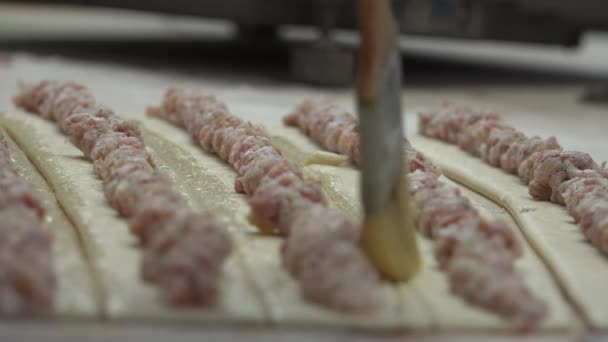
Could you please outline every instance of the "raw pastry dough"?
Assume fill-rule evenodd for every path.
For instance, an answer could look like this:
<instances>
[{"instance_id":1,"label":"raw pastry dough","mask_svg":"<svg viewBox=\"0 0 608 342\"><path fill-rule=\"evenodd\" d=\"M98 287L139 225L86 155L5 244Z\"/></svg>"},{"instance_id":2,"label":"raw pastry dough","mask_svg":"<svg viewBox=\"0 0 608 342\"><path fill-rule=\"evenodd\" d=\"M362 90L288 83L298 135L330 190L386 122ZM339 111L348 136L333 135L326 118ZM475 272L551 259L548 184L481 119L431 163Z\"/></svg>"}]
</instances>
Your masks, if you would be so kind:
<instances>
[{"instance_id":1,"label":"raw pastry dough","mask_svg":"<svg viewBox=\"0 0 608 342\"><path fill-rule=\"evenodd\" d=\"M414 292L425 300L426 311L430 313L434 326L440 330L508 330L507 326L493 315L464 303L461 299L450 294L445 276L438 269L433 255L432 242L420 237L419 242L424 258L424 270L412 283L400 286L404 294ZM550 313L544 323L542 329L549 330L557 330L568 329L578 325L577 319L561 295L549 272L517 231L519 239L524 247L524 257L518 261L517 266L527 277L528 282L532 289L548 303ZM304 168L305 173L321 181L332 200L341 208L350 214L360 216L361 211L359 197L359 172L350 166L310 165ZM285 154L289 159L291 155L297 156L296 150L309 151L318 147L295 129L269 127L267 131L273 142L283 149L281 141L289 141L291 153ZM465 188L460 189L485 216L489 213L506 221L516 230L516 226L509 214L503 211L501 207ZM443 181L450 181L444 178Z\"/></svg>"},{"instance_id":2,"label":"raw pastry dough","mask_svg":"<svg viewBox=\"0 0 608 342\"><path fill-rule=\"evenodd\" d=\"M55 314L72 318L93 317L101 314L100 305L102 301L101 290L92 279L93 273L80 245L76 229L69 220L57 202L52 190L44 179L9 135L5 133L14 167L25 181L31 184L46 210L46 216L43 228L47 229L53 233L53 246L54 266L57 282L57 286L55 294Z\"/></svg>"},{"instance_id":3,"label":"raw pastry dough","mask_svg":"<svg viewBox=\"0 0 608 342\"><path fill-rule=\"evenodd\" d=\"M415 147L443 169L446 175L493 200L507 209L515 219L526 238L555 275L558 282L570 300L593 328L608 329L608 307L603 300L608 274L607 260L591 245L587 242L564 207L547 202L534 200L529 196L527 187L516 177L486 164L482 161L462 151L456 146L420 136L409 139Z\"/></svg>"},{"instance_id":4,"label":"raw pastry dough","mask_svg":"<svg viewBox=\"0 0 608 342\"><path fill-rule=\"evenodd\" d=\"M158 318L201 321L210 320L229 322L239 321L270 322L286 325L305 324L358 327L374 329L403 328L410 330L509 330L508 326L493 315L467 305L449 293L445 279L435 266L430 243L424 239L420 241L426 264L425 271L411 283L398 285L386 284L384 288L385 306L376 315L344 315L301 301L295 283L283 269L279 260L280 238L260 236L246 220L248 208L244 197L233 190L235 175L229 166L194 145L185 131L158 120L145 119L144 138L155 161L175 182L178 190L198 209L212 210L227 226L236 243L236 250L226 264L222 295L218 308L211 310L172 310L160 305L153 288L140 281L138 272L140 255L126 224L107 203L99 181L94 174L92 164L57 131L52 123L29 114L12 114L1 119L22 148L46 177L68 215L78 228L104 294L104 313L111 318ZM360 216L358 197L358 172L350 167L312 164L303 168L308 175L319 178L338 206L356 218ZM544 325L544 329L564 329L570 327L575 320L542 266L530 252L520 263L524 270L530 269L530 283L551 305L551 315ZM295 155L307 139L289 132L284 138L296 147ZM305 148L312 153L320 149L309 143ZM492 207L485 199L474 200Z\"/></svg>"},{"instance_id":5,"label":"raw pastry dough","mask_svg":"<svg viewBox=\"0 0 608 342\"><path fill-rule=\"evenodd\" d=\"M2 116L0 121L9 131L19 145L43 174L53 189L59 201L72 221L78 228L87 251L92 257L92 264L104 296L103 314L111 318L160 318L184 321L188 320L197 321L213 320L220 321L235 321L244 320L262 322L267 320L254 290L249 286L239 258L235 255L231 256L224 266L224 275L222 291L217 308L208 310L169 309L161 304L153 287L141 282L139 274L141 253L135 244L136 240L129 232L127 223L109 206L104 195L101 182L94 173L92 164L84 158L80 150L73 146L56 128L54 124L33 115L22 113Z\"/></svg>"},{"instance_id":6,"label":"raw pastry dough","mask_svg":"<svg viewBox=\"0 0 608 342\"><path fill-rule=\"evenodd\" d=\"M159 141L151 141L162 134L163 138L173 143L173 148L158 155L158 159L163 159L165 154L168 160L174 156L184 162L187 154L189 159L188 163L195 163L195 168L214 176L211 185L214 189L219 179L224 185L224 190L217 190L222 194L208 193L210 202L221 201L235 213L228 220L239 226L233 233L236 249L243 259L247 273L252 279L264 302L272 321L283 325L320 324L333 326L341 325L370 328L406 327L412 329L429 329L431 325L430 318L426 313L423 302L415 293L409 292L404 295L399 288L387 283L384 287L384 307L374 315L345 315L302 301L299 295L297 285L280 264L279 254L281 238L259 235L256 228L249 224L246 219L249 209L244 196L234 192L234 182L236 174L231 167L216 157L206 153L192 142L188 133L184 130L156 119L144 119L144 126L153 133L143 133L148 146L156 150ZM205 197L205 194L197 190L192 192L192 197Z\"/></svg>"}]
</instances>

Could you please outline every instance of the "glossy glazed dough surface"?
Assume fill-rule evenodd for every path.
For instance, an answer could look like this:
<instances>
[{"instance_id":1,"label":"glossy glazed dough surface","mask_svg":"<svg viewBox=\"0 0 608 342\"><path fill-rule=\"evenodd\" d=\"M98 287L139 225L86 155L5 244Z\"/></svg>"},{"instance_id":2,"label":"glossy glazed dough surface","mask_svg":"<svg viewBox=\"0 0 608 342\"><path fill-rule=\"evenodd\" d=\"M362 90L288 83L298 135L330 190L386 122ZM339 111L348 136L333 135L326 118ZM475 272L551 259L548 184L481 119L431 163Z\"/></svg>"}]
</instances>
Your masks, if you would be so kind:
<instances>
[{"instance_id":1,"label":"glossy glazed dough surface","mask_svg":"<svg viewBox=\"0 0 608 342\"><path fill-rule=\"evenodd\" d=\"M529 196L527 187L514 175L507 174L500 169L487 165L481 160L460 150L456 146L420 136L410 139L413 145L434 162L441 167L446 175L502 205L510 212L533 247L546 262L567 294L593 327L603 329L608 328L608 306L604 300L608 275L608 260L586 241L576 224L563 206L543 201L536 201Z\"/></svg>"}]
</instances>

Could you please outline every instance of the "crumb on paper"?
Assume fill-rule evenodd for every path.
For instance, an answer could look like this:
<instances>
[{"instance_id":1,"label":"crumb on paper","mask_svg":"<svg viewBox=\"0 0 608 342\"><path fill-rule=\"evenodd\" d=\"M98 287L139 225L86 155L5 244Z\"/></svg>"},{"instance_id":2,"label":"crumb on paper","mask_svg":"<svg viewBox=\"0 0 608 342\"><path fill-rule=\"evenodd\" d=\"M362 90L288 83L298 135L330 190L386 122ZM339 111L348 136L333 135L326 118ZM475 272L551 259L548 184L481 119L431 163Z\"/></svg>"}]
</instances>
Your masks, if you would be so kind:
<instances>
[{"instance_id":1,"label":"crumb on paper","mask_svg":"<svg viewBox=\"0 0 608 342\"><path fill-rule=\"evenodd\" d=\"M524 207L520 209L520 213L523 213L536 211L537 208L535 207Z\"/></svg>"}]
</instances>

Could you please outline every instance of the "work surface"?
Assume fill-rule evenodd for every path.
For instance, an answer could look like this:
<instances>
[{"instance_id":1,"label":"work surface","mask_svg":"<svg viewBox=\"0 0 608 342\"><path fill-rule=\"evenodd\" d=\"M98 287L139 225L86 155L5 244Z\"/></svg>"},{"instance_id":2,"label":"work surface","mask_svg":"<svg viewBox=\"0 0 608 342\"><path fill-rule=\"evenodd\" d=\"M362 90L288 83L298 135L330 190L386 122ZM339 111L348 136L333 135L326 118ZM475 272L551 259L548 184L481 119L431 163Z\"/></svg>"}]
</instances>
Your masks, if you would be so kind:
<instances>
[{"instance_id":1,"label":"work surface","mask_svg":"<svg viewBox=\"0 0 608 342\"><path fill-rule=\"evenodd\" d=\"M0 108L11 109L10 96L14 94L17 81L48 78L77 81L88 85L101 102L111 104L121 115L135 118L142 117L146 106L158 102L167 86L173 84L188 85L216 95L226 101L237 115L269 125L280 124L280 117L304 97L323 95L333 97L347 107L352 107L351 93L344 91L331 91L281 84L269 81L240 81L206 74L186 75L174 72L161 72L122 66L80 62L72 60L40 58L23 55L13 55L0 67ZM504 87L477 89L472 87L413 89L405 96L408 112L435 106L444 100L487 105L503 112L507 120L528 132L546 135L550 133L558 136L565 147L590 152L598 160L608 159L607 151L602 148L608 141L603 135L602 127L608 126L608 118L600 107L583 106L577 102L579 94L571 87L549 89L536 87ZM44 339L49 340L83 339L98 340L153 336L159 340L164 340L177 336L183 339L215 338L219 339L266 340L296 339L301 340L425 340L453 340L456 336L468 341L474 338L485 340L489 337L482 332L426 333L381 333L359 332L329 328L315 329L268 327L242 327L238 329L212 325L176 327L167 323L151 327L142 322L98 323L72 322L5 322L1 332L8 338ZM406 126L409 133L415 132L415 115L408 115ZM556 340L555 332L549 335L530 337L534 340ZM562 336L567 340L581 332L574 329ZM507 341L513 337L503 336Z\"/></svg>"},{"instance_id":2,"label":"work surface","mask_svg":"<svg viewBox=\"0 0 608 342\"><path fill-rule=\"evenodd\" d=\"M216 95L228 104L235 114L267 125L278 125L281 117L303 98L322 95L331 97L348 108L353 108L352 93L348 90L331 90L297 85L266 76L263 72L242 71L241 68L178 65L169 58L162 64L140 64L129 59L126 63L105 63L88 55L86 60L73 58L37 57L26 54L0 54L0 111L14 109L11 100L19 80L32 81L43 79L72 80L88 85L100 102L110 105L119 114L126 117L141 118L147 105L158 103L167 86L176 84L194 87ZM607 107L579 103L583 88L580 82L551 83L547 81L521 82L509 77L509 82L460 82L444 77L434 77L431 83L415 83L405 92L404 102L409 113L436 106L445 100L469 104L488 106L501 112L510 123L528 133L557 136L564 147L589 152L598 161L608 160L608 139L605 135L605 129L608 125ZM0 324L0 340L91 341L114 340L144 340L165 341L170 339L193 340L277 341L282 340L307 341L441 341L446 340L485 341L491 338L487 332L456 331L452 332L365 332L326 327L313 329L296 327L232 325L153 323L125 320L99 323L84 319L69 322L47 321L5 321ZM570 340L583 334L576 328L566 332L551 333L527 338L536 341ZM408 135L416 131L416 115L408 115L406 125ZM513 336L505 336L492 335L491 340L513 341ZM488 202L488 208L500 214L502 210ZM480 198L476 205L487 202ZM122 58L110 58L114 62Z\"/></svg>"}]
</instances>

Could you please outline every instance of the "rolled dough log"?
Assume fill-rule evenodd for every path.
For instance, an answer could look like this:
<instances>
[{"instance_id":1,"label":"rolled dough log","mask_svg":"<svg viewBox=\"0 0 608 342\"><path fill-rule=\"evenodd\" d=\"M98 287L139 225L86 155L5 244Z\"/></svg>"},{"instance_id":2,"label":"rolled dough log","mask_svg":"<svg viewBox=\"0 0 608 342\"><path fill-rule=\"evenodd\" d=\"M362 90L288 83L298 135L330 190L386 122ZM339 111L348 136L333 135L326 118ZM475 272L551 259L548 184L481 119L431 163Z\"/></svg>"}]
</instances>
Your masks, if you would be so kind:
<instances>
[{"instance_id":1,"label":"rolled dough log","mask_svg":"<svg viewBox=\"0 0 608 342\"><path fill-rule=\"evenodd\" d=\"M528 193L528 188L514 175L507 174L500 169L487 165L481 160L462 151L456 146L420 136L409 139L414 146L440 167L447 176L495 201L510 212L531 245L556 277L557 281L575 308L592 327L600 329L608 329L608 306L604 300L605 285L608 281L608 264L606 258L587 242L564 207L551 203L532 199Z\"/></svg>"},{"instance_id":2,"label":"rolled dough log","mask_svg":"<svg viewBox=\"0 0 608 342\"><path fill-rule=\"evenodd\" d=\"M411 284L400 285L404 293L416 291L419 296L425 300L426 309L432 317L434 327L442 331L465 330L485 330L489 331L508 330L509 327L493 315L475 307L467 305L459 298L450 293L446 277L438 269L433 254L432 241L420 237L419 242L424 259L424 270ZM524 248L524 256L517 262L517 266L525 276L532 290L547 302L550 312L542 327L543 330L575 330L581 325L569 305L563 298L550 273L523 238L511 216L499 206L487 199L465 188L460 187L463 192L483 215L501 218L512 226ZM361 208L359 190L359 172L351 166L309 165L304 168L306 174L321 181L333 201L346 212L357 216L361 216ZM268 127L267 131L273 142L281 149L283 141L288 141L290 145L286 154L287 158L297 157L299 149L302 153L309 153L319 147L293 128L279 127ZM442 163L435 164L443 168ZM446 183L451 181L442 178Z\"/></svg>"},{"instance_id":3,"label":"rolled dough log","mask_svg":"<svg viewBox=\"0 0 608 342\"><path fill-rule=\"evenodd\" d=\"M54 193L45 180L21 149L17 145L9 134L5 133L13 165L22 178L32 186L36 194L46 209L46 215L43 227L51 232L53 236L53 258L57 284L55 296L55 307L54 314L61 317L78 318L93 318L101 314L102 292L93 279L94 273L87 257L83 252L82 246L79 241L78 231L66 216L56 199Z\"/></svg>"}]
</instances>

